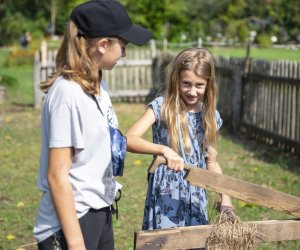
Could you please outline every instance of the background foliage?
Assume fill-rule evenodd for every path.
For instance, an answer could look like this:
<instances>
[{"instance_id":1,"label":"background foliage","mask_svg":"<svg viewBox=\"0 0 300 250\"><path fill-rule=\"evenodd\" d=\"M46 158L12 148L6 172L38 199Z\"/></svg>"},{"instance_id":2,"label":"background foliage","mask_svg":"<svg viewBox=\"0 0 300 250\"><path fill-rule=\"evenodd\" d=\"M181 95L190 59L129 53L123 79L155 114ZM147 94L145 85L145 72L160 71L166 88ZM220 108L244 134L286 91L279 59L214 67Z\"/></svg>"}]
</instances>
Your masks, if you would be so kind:
<instances>
[{"instance_id":1,"label":"background foliage","mask_svg":"<svg viewBox=\"0 0 300 250\"><path fill-rule=\"evenodd\" d=\"M231 42L245 42L248 38L250 31L256 31L257 35L257 42L261 41L264 36L270 37L275 35L280 43L293 42L300 43L299 29L300 25L300 6L297 0L209 0L162 0L158 1L146 0L141 1L131 0L120 0L127 8L131 17L136 23L150 28L154 33L154 38L158 40L165 38L172 42L187 41L193 41L200 37L204 40L222 41ZM62 34L72 8L76 5L85 1L79 0L20 0L16 1L8 0L0 0L0 43L3 45L18 43L21 34L29 30L35 38L42 37L51 33L51 13L55 13L55 34L60 35Z\"/></svg>"},{"instance_id":2,"label":"background foliage","mask_svg":"<svg viewBox=\"0 0 300 250\"><path fill-rule=\"evenodd\" d=\"M4 85L7 90L7 99L5 103L0 104L0 174L1 178L0 187L0 250L37 250L32 234L33 226L40 195L36 185L40 150L40 121L41 117L40 110L33 109L33 67L29 62L32 57L23 53L21 57L27 57L28 64L20 65L19 60L15 58L13 63L12 57L16 52L7 48L0 48L0 85ZM226 129L226 124L223 125L219 139L218 154L220 163L225 174L234 177L276 190L300 197L300 163L298 158L283 152L279 149L273 148L242 137L232 136ZM128 153L126 157L124 176L117 179L123 186L122 198L119 204L120 211L118 220L114 219L114 227L116 250L133 250L134 232L141 229L141 224L143 216L143 209L147 186L147 169L152 157L148 155L140 155ZM287 219L291 216L234 199L233 200L237 215L244 221ZM125 132L142 114L146 108L145 104L113 103L119 119L121 131ZM253 55L269 59L288 58L299 60L300 54L290 50L278 49L259 49L252 50ZM256 249L263 250L271 250L275 249L286 250L300 249L300 240L270 243L261 245ZM245 56L245 49L219 48L213 48L214 55L235 56ZM213 207L214 193L210 191L210 218L214 221L216 213ZM152 131L148 131L146 137L150 140Z\"/></svg>"}]
</instances>

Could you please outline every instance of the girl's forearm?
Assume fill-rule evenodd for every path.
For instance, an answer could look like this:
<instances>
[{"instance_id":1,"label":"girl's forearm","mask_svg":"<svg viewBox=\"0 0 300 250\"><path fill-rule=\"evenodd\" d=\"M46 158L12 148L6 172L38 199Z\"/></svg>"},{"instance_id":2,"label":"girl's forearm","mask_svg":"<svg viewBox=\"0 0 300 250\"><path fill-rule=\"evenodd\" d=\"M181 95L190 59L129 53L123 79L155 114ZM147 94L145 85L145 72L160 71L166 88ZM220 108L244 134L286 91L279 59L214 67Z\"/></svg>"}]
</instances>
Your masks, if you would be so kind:
<instances>
[{"instance_id":1,"label":"girl's forearm","mask_svg":"<svg viewBox=\"0 0 300 250\"><path fill-rule=\"evenodd\" d=\"M127 151L129 152L143 154L159 155L163 155L164 149L165 146L163 145L153 143L146 140L138 136L134 135L127 135Z\"/></svg>"},{"instance_id":2,"label":"girl's forearm","mask_svg":"<svg viewBox=\"0 0 300 250\"><path fill-rule=\"evenodd\" d=\"M52 148L49 152L48 182L54 206L64 234L68 245L68 249L84 250L85 246L83 237L77 216L75 205L74 197L72 187L69 178L69 173L72 163L72 158L74 154L74 148Z\"/></svg>"},{"instance_id":3,"label":"girl's forearm","mask_svg":"<svg viewBox=\"0 0 300 250\"><path fill-rule=\"evenodd\" d=\"M72 189L71 185L67 177L57 176L53 176L49 175L49 184L53 201L56 211L58 217L61 224L62 229L68 245L68 249L85 249L84 241L80 227L77 217Z\"/></svg>"}]
</instances>

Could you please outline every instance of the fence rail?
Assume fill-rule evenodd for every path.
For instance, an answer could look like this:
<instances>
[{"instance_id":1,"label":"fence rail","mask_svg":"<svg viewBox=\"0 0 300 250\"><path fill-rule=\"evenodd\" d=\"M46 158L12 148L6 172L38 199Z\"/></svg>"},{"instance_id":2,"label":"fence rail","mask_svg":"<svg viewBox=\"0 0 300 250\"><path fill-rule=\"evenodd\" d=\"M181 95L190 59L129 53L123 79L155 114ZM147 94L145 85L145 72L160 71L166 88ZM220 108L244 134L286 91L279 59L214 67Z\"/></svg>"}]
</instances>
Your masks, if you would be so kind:
<instances>
[{"instance_id":1,"label":"fence rail","mask_svg":"<svg viewBox=\"0 0 300 250\"><path fill-rule=\"evenodd\" d=\"M136 48L134 49L129 46L126 52L126 57L119 60L112 71L103 70L103 80L109 83L109 92L110 96L113 101L142 101L149 95L154 87L154 82L152 68L153 58L156 57L156 48L152 41L150 44L150 48ZM47 50L47 44L43 43L40 51L36 52L34 63L34 82L35 104L36 109L41 107L44 94L37 89L40 82L46 81L51 74L55 69L55 58L58 50Z\"/></svg>"}]
</instances>

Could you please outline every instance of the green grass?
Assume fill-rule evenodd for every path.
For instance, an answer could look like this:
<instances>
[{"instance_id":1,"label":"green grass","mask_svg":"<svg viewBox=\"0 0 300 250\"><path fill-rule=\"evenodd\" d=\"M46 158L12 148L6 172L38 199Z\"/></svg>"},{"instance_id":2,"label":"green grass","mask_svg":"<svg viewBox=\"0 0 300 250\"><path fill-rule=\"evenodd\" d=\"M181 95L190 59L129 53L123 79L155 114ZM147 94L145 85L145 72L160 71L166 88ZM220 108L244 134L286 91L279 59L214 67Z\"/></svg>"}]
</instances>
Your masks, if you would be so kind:
<instances>
[{"instance_id":1,"label":"green grass","mask_svg":"<svg viewBox=\"0 0 300 250\"><path fill-rule=\"evenodd\" d=\"M0 187L0 250L36 249L35 242L32 236L32 230L40 195L37 189L36 182L39 161L40 147L40 111L34 110L31 106L33 101L32 72L31 66L6 68L0 66L0 74L5 73L18 79L20 83L16 89L9 89L9 98L5 104L0 105L0 174L1 178ZM300 197L300 164L298 159L277 149L240 137L231 136L223 127L219 142L219 160L225 174ZM119 220L114 219L114 226L116 250L126 250L133 249L133 238L135 230L140 230L143 216L143 209L147 186L147 174L146 170L151 161L152 157L127 153L124 176L117 179L123 185L122 200L119 203ZM249 204L233 199L237 214L243 221L283 219L291 218L291 216L268 209ZM146 107L142 104L115 103L115 108L118 114L121 130L126 131L129 126L133 124L144 111ZM260 245L259 249L300 249L300 240L288 242L274 243ZM5 52L0 51L0 64L5 58ZM210 213L212 220L216 214L211 208ZM214 199L214 193L210 193L210 200ZM146 136L150 140L150 130Z\"/></svg>"},{"instance_id":2,"label":"green grass","mask_svg":"<svg viewBox=\"0 0 300 250\"><path fill-rule=\"evenodd\" d=\"M40 112L28 107L13 106L9 109L1 109L0 118L0 135L2 139L0 147L0 168L2 180L0 184L0 249L7 250L12 250L23 245L34 243L32 236L32 230L34 218L40 195L36 187L36 176L38 168L40 145ZM300 184L299 161L291 156L276 150L249 140L233 137L224 130L219 142L219 158L225 174L300 197ZM147 185L147 174L146 170L151 161L151 157L127 153L124 177L118 177L118 181L124 185L122 198L119 204L119 220L114 219L114 226L116 245L116 250L133 249L133 236L135 230L140 230L143 216L143 208ZM281 219L291 218L291 216L268 209L249 204L233 199L237 214L243 221ZM121 130L125 131L143 112L146 107L142 104L133 104L117 103L115 107L119 117ZM296 249L300 247L300 241L293 241L264 245L259 249ZM14 235L14 239L8 240L9 235ZM35 249L34 245L24 249ZM211 210L210 215L215 216L215 212ZM150 132L146 136L150 140Z\"/></svg>"},{"instance_id":3,"label":"green grass","mask_svg":"<svg viewBox=\"0 0 300 250\"><path fill-rule=\"evenodd\" d=\"M267 48L258 48L252 47L250 51L250 57L257 59L274 60L287 60L300 61L300 49L296 50L291 49ZM233 57L246 57L246 47L244 48L240 47L234 48L226 48L216 47L210 49L212 53L216 56Z\"/></svg>"},{"instance_id":4,"label":"green grass","mask_svg":"<svg viewBox=\"0 0 300 250\"><path fill-rule=\"evenodd\" d=\"M21 105L33 105L34 100L33 97L34 93L33 80L33 65L24 65L17 67L8 67L2 66L10 52L8 49L0 49L0 76L9 76L17 80L17 85L12 88L8 88L7 90L9 98L9 103L11 104L15 103Z\"/></svg>"}]
</instances>

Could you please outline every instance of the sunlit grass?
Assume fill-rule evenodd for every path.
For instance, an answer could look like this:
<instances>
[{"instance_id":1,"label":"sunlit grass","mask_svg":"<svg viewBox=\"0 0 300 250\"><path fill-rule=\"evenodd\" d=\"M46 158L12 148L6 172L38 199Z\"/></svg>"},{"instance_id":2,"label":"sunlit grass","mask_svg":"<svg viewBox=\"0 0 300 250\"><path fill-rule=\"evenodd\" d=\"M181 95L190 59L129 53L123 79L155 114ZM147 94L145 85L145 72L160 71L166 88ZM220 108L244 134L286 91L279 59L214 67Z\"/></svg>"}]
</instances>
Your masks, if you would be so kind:
<instances>
[{"instance_id":1,"label":"sunlit grass","mask_svg":"<svg viewBox=\"0 0 300 250\"><path fill-rule=\"evenodd\" d=\"M276 60L285 60L300 61L300 48L296 49L298 50L292 49L288 49L266 48L262 48L252 47L250 50L250 57L255 59ZM210 51L216 56L233 57L237 57L241 58L246 57L247 50L246 47L227 48L219 47L213 47L215 48L210 48Z\"/></svg>"},{"instance_id":2,"label":"sunlit grass","mask_svg":"<svg viewBox=\"0 0 300 250\"><path fill-rule=\"evenodd\" d=\"M36 249L32 235L33 226L40 195L37 189L36 182L39 161L40 147L40 111L28 107L33 101L32 68L28 66L17 68L7 68L0 66L0 75L7 74L18 79L18 87L9 90L9 98L7 104L0 106L0 174L1 178L0 187L0 250L15 250L19 247L27 250ZM287 154L250 140L246 140L241 137L238 139L221 129L221 134L219 142L219 160L225 174L300 197L300 161ZM116 250L126 250L133 249L134 231L140 230L143 217L143 209L147 186L147 169L151 161L151 156L127 153L124 177L118 177L118 181L123 185L122 199L119 203L119 220L114 219L114 226ZM277 212L233 199L237 214L243 221L254 220L284 219L290 216ZM140 117L145 110L146 106L141 104L116 103L115 108L117 112L120 124L120 129L124 132ZM300 241L269 244L260 247L260 249L300 249ZM211 204L210 214L212 219L216 214L212 207L214 194L210 193ZM0 50L0 65L5 55ZM151 140L151 130L146 135L147 139Z\"/></svg>"}]
</instances>

